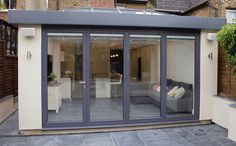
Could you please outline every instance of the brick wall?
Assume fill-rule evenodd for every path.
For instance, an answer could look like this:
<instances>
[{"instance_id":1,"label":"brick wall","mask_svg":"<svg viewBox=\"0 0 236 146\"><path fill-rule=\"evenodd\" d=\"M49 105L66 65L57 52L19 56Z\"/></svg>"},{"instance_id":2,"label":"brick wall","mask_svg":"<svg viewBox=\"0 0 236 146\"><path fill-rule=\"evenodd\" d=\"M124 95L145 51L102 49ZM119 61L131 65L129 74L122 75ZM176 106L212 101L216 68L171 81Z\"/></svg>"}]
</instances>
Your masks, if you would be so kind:
<instances>
[{"instance_id":1,"label":"brick wall","mask_svg":"<svg viewBox=\"0 0 236 146\"><path fill-rule=\"evenodd\" d=\"M197 16L208 17L214 17L225 18L226 10L226 8L235 8L236 10L236 0L224 0L223 4L220 0L208 0L209 4L207 5L205 5L201 7L191 11L185 15Z\"/></svg>"},{"instance_id":2,"label":"brick wall","mask_svg":"<svg viewBox=\"0 0 236 146\"><path fill-rule=\"evenodd\" d=\"M0 19L7 21L8 19L8 13L6 12L0 12Z\"/></svg>"},{"instance_id":3,"label":"brick wall","mask_svg":"<svg viewBox=\"0 0 236 146\"><path fill-rule=\"evenodd\" d=\"M25 9L26 7L26 0L17 0L16 5L16 9Z\"/></svg>"},{"instance_id":4,"label":"brick wall","mask_svg":"<svg viewBox=\"0 0 236 146\"><path fill-rule=\"evenodd\" d=\"M121 4L117 3L116 6L119 6L131 9L145 9L148 7L144 4Z\"/></svg>"},{"instance_id":5,"label":"brick wall","mask_svg":"<svg viewBox=\"0 0 236 146\"><path fill-rule=\"evenodd\" d=\"M83 7L86 8L114 8L115 6L114 0L60 0L60 9L66 9ZM124 7L126 8L137 9L145 9L148 7L144 4L122 4L118 3L115 5ZM49 0L49 10L56 10L57 6L56 0Z\"/></svg>"},{"instance_id":6,"label":"brick wall","mask_svg":"<svg viewBox=\"0 0 236 146\"><path fill-rule=\"evenodd\" d=\"M66 9L83 7L90 8L114 8L114 0L60 0L60 9ZM49 0L49 10L56 10L57 4L56 5L56 0Z\"/></svg>"},{"instance_id":7,"label":"brick wall","mask_svg":"<svg viewBox=\"0 0 236 146\"><path fill-rule=\"evenodd\" d=\"M78 7L90 7L89 0L60 0L60 9L68 9ZM56 8L56 6L52 6L55 8ZM57 4L55 3L54 3L55 5ZM52 0L54 1L56 0ZM50 5L49 7L51 7Z\"/></svg>"},{"instance_id":8,"label":"brick wall","mask_svg":"<svg viewBox=\"0 0 236 146\"><path fill-rule=\"evenodd\" d=\"M18 65L17 61L18 63L17 57L9 56L5 56L5 48L4 41L0 41L0 98L10 95L14 95L14 97L17 96L18 88L18 69L17 71Z\"/></svg>"},{"instance_id":9,"label":"brick wall","mask_svg":"<svg viewBox=\"0 0 236 146\"><path fill-rule=\"evenodd\" d=\"M4 92L3 88L5 87L3 87L4 81L4 75L3 77L4 73L3 75L4 61L3 63L4 59L3 60L4 56L4 49L3 49L5 44L4 43L3 41L0 41L0 98L4 96L3 94Z\"/></svg>"},{"instance_id":10,"label":"brick wall","mask_svg":"<svg viewBox=\"0 0 236 146\"><path fill-rule=\"evenodd\" d=\"M189 16L193 16L208 17L216 17L216 9L213 8L209 6L205 5L203 6L201 6L201 7L187 13L185 14Z\"/></svg>"},{"instance_id":11,"label":"brick wall","mask_svg":"<svg viewBox=\"0 0 236 146\"><path fill-rule=\"evenodd\" d=\"M48 10L56 10L57 8L56 0L48 0Z\"/></svg>"},{"instance_id":12,"label":"brick wall","mask_svg":"<svg viewBox=\"0 0 236 146\"><path fill-rule=\"evenodd\" d=\"M231 68L226 65L227 63L227 62L224 49L221 47L219 47L218 65L218 93L222 94L236 97L236 80L234 76L231 74L233 74Z\"/></svg>"},{"instance_id":13,"label":"brick wall","mask_svg":"<svg viewBox=\"0 0 236 146\"><path fill-rule=\"evenodd\" d=\"M222 4L220 0L209 0L210 5L216 8L217 8L217 16L223 18L225 18L226 11L225 13L226 8L236 8L236 0L224 0L224 1Z\"/></svg>"},{"instance_id":14,"label":"brick wall","mask_svg":"<svg viewBox=\"0 0 236 146\"><path fill-rule=\"evenodd\" d=\"M90 0L90 6L94 8L114 8L115 7L114 0Z\"/></svg>"}]
</instances>

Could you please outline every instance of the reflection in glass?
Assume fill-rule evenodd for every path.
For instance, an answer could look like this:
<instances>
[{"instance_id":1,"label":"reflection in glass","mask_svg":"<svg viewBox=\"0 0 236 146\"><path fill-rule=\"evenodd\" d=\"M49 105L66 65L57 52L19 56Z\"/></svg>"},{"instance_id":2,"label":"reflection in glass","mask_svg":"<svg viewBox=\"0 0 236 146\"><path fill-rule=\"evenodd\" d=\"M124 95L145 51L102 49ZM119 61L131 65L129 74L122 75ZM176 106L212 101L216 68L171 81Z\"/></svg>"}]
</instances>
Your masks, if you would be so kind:
<instances>
[{"instance_id":1,"label":"reflection in glass","mask_svg":"<svg viewBox=\"0 0 236 146\"><path fill-rule=\"evenodd\" d=\"M156 35L131 35L130 38L130 119L147 119L160 117L160 36Z\"/></svg>"},{"instance_id":2,"label":"reflection in glass","mask_svg":"<svg viewBox=\"0 0 236 146\"><path fill-rule=\"evenodd\" d=\"M48 122L59 122L78 121L82 121L82 86L79 82L83 80L83 51L82 38L82 34L62 34L64 33L58 34L53 33L48 35L48 61L47 65L48 77Z\"/></svg>"},{"instance_id":3,"label":"reflection in glass","mask_svg":"<svg viewBox=\"0 0 236 146\"><path fill-rule=\"evenodd\" d=\"M195 41L195 37L185 36L168 36L167 39L167 112L168 116L179 116L192 115L193 113L194 88L194 55Z\"/></svg>"},{"instance_id":4,"label":"reflection in glass","mask_svg":"<svg viewBox=\"0 0 236 146\"><path fill-rule=\"evenodd\" d=\"M90 117L91 121L108 120L119 120L123 119L123 34L91 34L90 37Z\"/></svg>"}]
</instances>

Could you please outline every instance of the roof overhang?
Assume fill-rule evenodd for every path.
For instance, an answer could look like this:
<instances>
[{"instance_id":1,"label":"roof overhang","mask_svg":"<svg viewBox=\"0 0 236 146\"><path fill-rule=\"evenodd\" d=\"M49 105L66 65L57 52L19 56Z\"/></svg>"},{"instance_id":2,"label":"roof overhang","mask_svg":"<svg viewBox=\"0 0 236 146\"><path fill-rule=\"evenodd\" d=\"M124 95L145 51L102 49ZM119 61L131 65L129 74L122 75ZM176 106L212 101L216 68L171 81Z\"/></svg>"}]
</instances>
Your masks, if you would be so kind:
<instances>
[{"instance_id":1,"label":"roof overhang","mask_svg":"<svg viewBox=\"0 0 236 146\"><path fill-rule=\"evenodd\" d=\"M139 14L141 13L133 14L111 13L96 13L88 12L66 11L44 11L14 10L10 10L8 19L10 24L24 24L28 25L29 24L62 25L78 25L101 26L109 26L140 27L164 28L174 28L197 29L210 29L219 30L222 26L226 24L226 19L211 18L207 18L188 16L164 15L163 14L157 15Z\"/></svg>"}]
</instances>

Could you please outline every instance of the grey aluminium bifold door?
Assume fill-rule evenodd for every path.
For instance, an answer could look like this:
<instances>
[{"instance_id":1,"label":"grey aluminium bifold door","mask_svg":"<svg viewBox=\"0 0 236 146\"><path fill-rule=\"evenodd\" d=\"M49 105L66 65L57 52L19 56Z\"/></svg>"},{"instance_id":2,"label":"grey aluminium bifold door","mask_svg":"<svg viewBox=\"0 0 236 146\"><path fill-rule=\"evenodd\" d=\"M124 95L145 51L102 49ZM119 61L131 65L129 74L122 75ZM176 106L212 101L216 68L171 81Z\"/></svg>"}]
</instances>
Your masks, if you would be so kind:
<instances>
[{"instance_id":1,"label":"grey aluminium bifold door","mask_svg":"<svg viewBox=\"0 0 236 146\"><path fill-rule=\"evenodd\" d=\"M89 102L90 120L91 122L96 121L110 121L123 120L123 114L124 92L124 56L124 35L119 33L120 34L112 33L89 33L89 49L88 47L89 54L89 65L88 63L89 69L89 96L88 98Z\"/></svg>"},{"instance_id":2,"label":"grey aluminium bifold door","mask_svg":"<svg viewBox=\"0 0 236 146\"><path fill-rule=\"evenodd\" d=\"M86 108L86 72L86 61L85 57L86 53L85 33L81 32L76 33L60 32L56 33L52 32L49 32L44 35L46 35L45 42L47 42L45 46L47 53L45 50L45 60L48 62L45 62L46 67L43 70L44 82L44 92L45 90L43 101L44 108L43 109L43 121L47 121L47 123L80 123L85 122L87 117Z\"/></svg>"},{"instance_id":3,"label":"grey aluminium bifold door","mask_svg":"<svg viewBox=\"0 0 236 146\"><path fill-rule=\"evenodd\" d=\"M129 51L130 49L129 58L129 76L130 76L129 80L129 84L130 90L129 88L130 108L130 119L149 119L160 118L161 109L161 85L160 87L161 79L161 67L160 69L161 61L161 54L160 41L161 35L141 34L130 34L129 42L130 44Z\"/></svg>"},{"instance_id":4,"label":"grey aluminium bifold door","mask_svg":"<svg viewBox=\"0 0 236 146\"><path fill-rule=\"evenodd\" d=\"M198 120L199 110L199 38L196 32L183 35L179 33L169 35L166 33L149 31L113 30L108 31L95 29L94 30L69 28L63 30L59 28L46 27L43 31L42 70L42 94L43 128L81 127L94 126L109 126L116 125L169 122L192 120ZM195 82L192 87L194 88L193 97L194 103L188 104L190 113L192 113L187 115L180 110L181 105L175 107L175 101L184 101L181 96L174 100L174 96L170 97L169 92L175 84L169 87L169 78L173 81L179 81L177 86L182 87L187 91L185 86L189 81L180 80L179 72L177 61L183 61L178 55L184 48L192 60L191 65L195 73L190 76ZM179 114L171 114L176 108ZM171 57L171 51L177 51ZM177 35L190 37L176 37ZM170 114L170 107L172 110Z\"/></svg>"}]
</instances>

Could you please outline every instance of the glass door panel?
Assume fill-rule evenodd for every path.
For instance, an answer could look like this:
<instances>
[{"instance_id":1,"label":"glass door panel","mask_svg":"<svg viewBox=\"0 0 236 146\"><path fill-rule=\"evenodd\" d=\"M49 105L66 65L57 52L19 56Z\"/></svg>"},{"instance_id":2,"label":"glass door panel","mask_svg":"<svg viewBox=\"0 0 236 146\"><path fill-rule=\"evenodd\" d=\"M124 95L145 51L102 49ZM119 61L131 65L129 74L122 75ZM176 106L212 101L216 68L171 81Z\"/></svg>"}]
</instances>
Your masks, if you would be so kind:
<instances>
[{"instance_id":1,"label":"glass door panel","mask_svg":"<svg viewBox=\"0 0 236 146\"><path fill-rule=\"evenodd\" d=\"M130 79L129 83L130 87L130 119L145 119L156 118L160 117L160 60L160 35L130 35Z\"/></svg>"},{"instance_id":2,"label":"glass door panel","mask_svg":"<svg viewBox=\"0 0 236 146\"><path fill-rule=\"evenodd\" d=\"M167 103L167 109L166 109L168 118L169 117L174 116L182 117L188 115L193 115L194 113L194 105L193 107L194 101L194 90L195 84L194 80L195 56L194 54L195 50L195 37L193 36L167 36L167 97L166 95Z\"/></svg>"},{"instance_id":3,"label":"glass door panel","mask_svg":"<svg viewBox=\"0 0 236 146\"><path fill-rule=\"evenodd\" d=\"M76 34L72 33L48 33L48 60L47 64L48 84L48 122L67 122L82 121L83 119L82 115L83 99L83 85L79 83L83 80L83 33Z\"/></svg>"},{"instance_id":4,"label":"glass door panel","mask_svg":"<svg viewBox=\"0 0 236 146\"><path fill-rule=\"evenodd\" d=\"M123 34L98 34L92 33L94 34L90 34L90 63L89 61L90 67L90 108L90 121L118 120L123 120L123 97L124 99L123 90Z\"/></svg>"}]
</instances>

